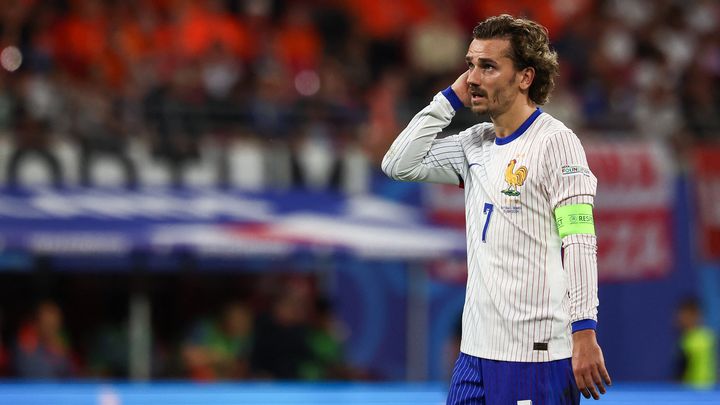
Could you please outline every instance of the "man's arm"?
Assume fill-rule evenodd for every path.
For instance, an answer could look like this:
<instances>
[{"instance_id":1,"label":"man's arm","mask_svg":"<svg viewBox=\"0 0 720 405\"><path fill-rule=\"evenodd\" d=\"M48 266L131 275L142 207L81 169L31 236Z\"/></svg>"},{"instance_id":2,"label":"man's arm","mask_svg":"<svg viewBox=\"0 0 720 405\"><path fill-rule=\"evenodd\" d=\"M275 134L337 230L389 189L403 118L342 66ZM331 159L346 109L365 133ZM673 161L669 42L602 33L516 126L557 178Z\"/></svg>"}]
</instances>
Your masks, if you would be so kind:
<instances>
[{"instance_id":1,"label":"man's arm","mask_svg":"<svg viewBox=\"0 0 720 405\"><path fill-rule=\"evenodd\" d=\"M573 350L572 362L574 375L579 389L586 398L599 399L606 391L604 383L610 385L611 381L605 365L602 351L596 339L598 296L597 267L597 243L592 212L597 180L588 167L585 152L576 135L569 131L551 135L547 141L545 159L547 178L545 182L551 205L555 208L554 212L559 235L562 240L564 270L569 277L570 319L572 324Z\"/></svg>"},{"instance_id":2,"label":"man's arm","mask_svg":"<svg viewBox=\"0 0 720 405\"><path fill-rule=\"evenodd\" d=\"M383 171L390 177L397 180L414 181L422 181L453 184L461 184L465 157L457 136L452 136L441 139L435 137L451 122L456 110L468 104L466 73L459 77L453 85L441 93L437 94L431 103L414 117L393 143L383 159L382 164Z\"/></svg>"},{"instance_id":3,"label":"man's arm","mask_svg":"<svg viewBox=\"0 0 720 405\"><path fill-rule=\"evenodd\" d=\"M568 229L569 234L563 236L564 260L565 271L569 275L570 311L572 326L573 348L572 364L576 381L581 392L587 398L599 399L600 394L605 394L606 390L603 383L610 385L611 380L605 365L602 351L596 340L595 330L597 323L597 277L596 240L592 218L592 207L588 204L567 204L556 209L556 220L565 222L564 227L575 218L585 218L584 224L574 230ZM578 225L577 219L574 225Z\"/></svg>"}]
</instances>

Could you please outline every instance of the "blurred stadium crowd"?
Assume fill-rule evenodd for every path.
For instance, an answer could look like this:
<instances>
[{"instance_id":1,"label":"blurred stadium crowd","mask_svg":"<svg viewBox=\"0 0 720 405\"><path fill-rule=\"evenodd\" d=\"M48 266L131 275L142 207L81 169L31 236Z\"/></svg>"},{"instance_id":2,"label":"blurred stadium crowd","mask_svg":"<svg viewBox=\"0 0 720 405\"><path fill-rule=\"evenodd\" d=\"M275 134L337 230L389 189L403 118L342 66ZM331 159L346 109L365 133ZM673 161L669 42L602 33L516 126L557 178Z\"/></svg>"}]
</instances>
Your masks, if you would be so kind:
<instances>
[{"instance_id":1,"label":"blurred stadium crowd","mask_svg":"<svg viewBox=\"0 0 720 405\"><path fill-rule=\"evenodd\" d=\"M93 172L93 161L115 161L125 185L202 184L256 188L297 186L342 187L348 191L367 191L367 176L357 172L370 171L400 128L436 92L458 76L473 24L486 16L503 12L529 16L546 25L561 59L562 72L555 95L547 108L583 136L595 130L626 136L655 137L680 145L686 141L716 139L719 135L720 32L717 2L704 0L682 1L515 1L511 4L473 1L403 0L286 1L278 0L173 0L127 1L75 0L57 1L7 0L0 13L0 41L3 68L0 74L0 127L5 157L2 171L8 184L17 184L24 158L34 154L50 168L54 184L90 184L102 182ZM466 114L455 122L458 128L474 119Z\"/></svg>"},{"instance_id":2,"label":"blurred stadium crowd","mask_svg":"<svg viewBox=\"0 0 720 405\"><path fill-rule=\"evenodd\" d=\"M211 381L236 379L285 380L370 379L370 375L348 366L344 359L342 342L347 332L333 314L330 303L316 288L311 278L294 275L244 275L238 278L188 277L181 279L166 279L146 282L148 288L160 288L180 294L165 293L153 303L153 326L148 379L190 379L196 381ZM10 344L0 346L0 377L14 377L28 379L56 379L87 378L126 379L131 373L131 322L127 316L127 293L120 278L100 280L87 275L80 278L70 278L59 282L67 284L55 298L43 298L32 304L26 298L14 297L16 308L8 308L4 321L18 325L17 331L6 339ZM22 290L23 282L16 284ZM88 305L99 302L104 305Z\"/></svg>"},{"instance_id":3,"label":"blurred stadium crowd","mask_svg":"<svg viewBox=\"0 0 720 405\"><path fill-rule=\"evenodd\" d=\"M34 177L22 168L32 159L46 167L52 185L105 185L114 178L98 168L111 161L126 187L202 185L256 189L305 187L367 192L378 162L400 129L435 93L453 82L461 70L472 27L482 18L502 12L528 16L546 25L561 60L561 76L547 110L583 136L655 138L674 146L680 160L690 144L720 141L720 3L712 0L573 0L496 2L464 0L56 0L5 0L0 12L0 180L11 187ZM342 364L342 339L332 327L332 312L316 291L295 287L263 297L265 304L229 301L213 309L221 318L183 319L167 327L188 332L183 336L169 336L171 349L157 349L153 377L191 377L199 380L237 378L355 378L364 376ZM127 376L126 357L108 359L127 332L119 321L78 346L62 332L63 312L55 301L42 301L9 337L4 351L0 352L0 368L7 377ZM461 129L477 118L461 113L452 126Z\"/></svg>"}]
</instances>

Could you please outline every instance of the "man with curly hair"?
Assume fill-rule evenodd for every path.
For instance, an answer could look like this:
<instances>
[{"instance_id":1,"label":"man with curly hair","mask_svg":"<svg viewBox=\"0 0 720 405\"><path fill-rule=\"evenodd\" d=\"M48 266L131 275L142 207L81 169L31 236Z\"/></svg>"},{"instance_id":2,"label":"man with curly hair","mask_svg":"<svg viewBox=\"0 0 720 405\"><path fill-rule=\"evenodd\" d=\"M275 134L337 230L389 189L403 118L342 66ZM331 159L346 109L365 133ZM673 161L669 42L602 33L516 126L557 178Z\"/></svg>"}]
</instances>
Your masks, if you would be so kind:
<instances>
[{"instance_id":1,"label":"man with curly hair","mask_svg":"<svg viewBox=\"0 0 720 405\"><path fill-rule=\"evenodd\" d=\"M583 147L574 132L538 107L548 102L558 71L557 54L550 49L547 30L534 21L503 15L481 21L475 28L466 57L467 71L415 116L390 147L381 165L385 173L396 180L457 184L465 189L468 262L468 277L462 328L461 351L453 372L447 404L579 404L581 394L598 399L611 382L595 333L597 322L597 276L596 241L592 211L597 181L589 168ZM455 135L439 138L438 134L449 125L457 110L468 106L474 113L489 115L491 122L477 124Z\"/></svg>"}]
</instances>

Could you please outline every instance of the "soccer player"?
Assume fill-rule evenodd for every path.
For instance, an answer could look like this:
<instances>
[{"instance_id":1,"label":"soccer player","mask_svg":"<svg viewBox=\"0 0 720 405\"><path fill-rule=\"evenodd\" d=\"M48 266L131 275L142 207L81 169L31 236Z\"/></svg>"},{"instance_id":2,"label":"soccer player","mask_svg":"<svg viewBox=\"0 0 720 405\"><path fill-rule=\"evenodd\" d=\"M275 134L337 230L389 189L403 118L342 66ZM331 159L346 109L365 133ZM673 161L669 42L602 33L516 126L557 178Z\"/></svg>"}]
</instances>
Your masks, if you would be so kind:
<instances>
[{"instance_id":1,"label":"soccer player","mask_svg":"<svg viewBox=\"0 0 720 405\"><path fill-rule=\"evenodd\" d=\"M453 372L447 404L578 404L581 396L599 398L611 383L595 333L598 301L597 286L596 242L592 210L597 181L588 166L585 154L577 136L561 122L538 108L548 101L558 70L557 54L550 50L547 29L532 21L501 14L477 24L466 56L467 70L451 86L436 95L430 104L415 116L390 147L382 162L383 171L393 179L457 184L465 189L468 277L462 327L461 351ZM476 114L488 114L492 122L477 124L457 134L439 139L437 135L450 123L457 109L468 107Z\"/></svg>"}]
</instances>

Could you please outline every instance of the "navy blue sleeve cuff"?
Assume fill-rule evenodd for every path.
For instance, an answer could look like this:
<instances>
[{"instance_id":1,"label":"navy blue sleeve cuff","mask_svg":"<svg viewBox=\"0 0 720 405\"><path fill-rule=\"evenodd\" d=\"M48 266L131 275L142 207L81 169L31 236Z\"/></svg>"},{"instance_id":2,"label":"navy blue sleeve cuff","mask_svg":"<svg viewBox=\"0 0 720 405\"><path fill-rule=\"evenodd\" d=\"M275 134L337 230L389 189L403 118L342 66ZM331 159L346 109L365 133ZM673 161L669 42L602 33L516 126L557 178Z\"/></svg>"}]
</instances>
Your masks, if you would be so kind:
<instances>
[{"instance_id":1,"label":"navy blue sleeve cuff","mask_svg":"<svg viewBox=\"0 0 720 405\"><path fill-rule=\"evenodd\" d=\"M597 324L598 323L594 320L590 319L586 319L584 320L580 320L572 323L572 333L574 333L578 331L589 329L596 330Z\"/></svg>"},{"instance_id":2,"label":"navy blue sleeve cuff","mask_svg":"<svg viewBox=\"0 0 720 405\"><path fill-rule=\"evenodd\" d=\"M442 91L442 93L445 97L451 104L454 110L456 111L464 107L463 103L462 102L456 94L451 87L449 87Z\"/></svg>"}]
</instances>

